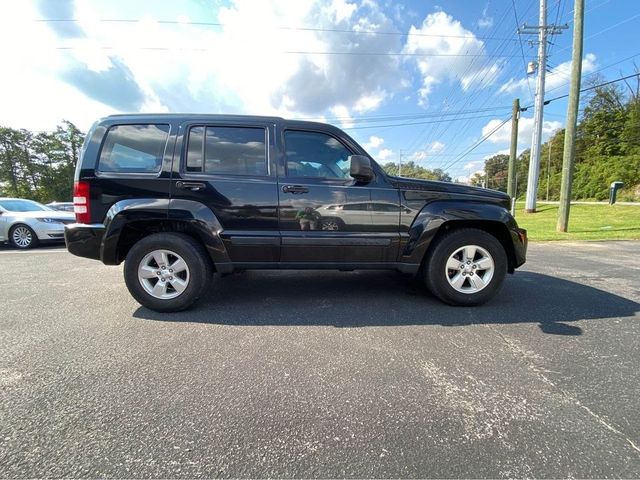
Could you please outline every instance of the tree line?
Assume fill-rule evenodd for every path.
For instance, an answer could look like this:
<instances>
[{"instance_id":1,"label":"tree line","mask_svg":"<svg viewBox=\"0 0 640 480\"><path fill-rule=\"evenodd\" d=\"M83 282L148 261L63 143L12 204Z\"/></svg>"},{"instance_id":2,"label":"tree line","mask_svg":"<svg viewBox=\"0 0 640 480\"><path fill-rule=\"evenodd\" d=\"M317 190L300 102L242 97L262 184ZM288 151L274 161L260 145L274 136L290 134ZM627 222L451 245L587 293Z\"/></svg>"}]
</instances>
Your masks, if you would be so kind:
<instances>
[{"instance_id":1,"label":"tree line","mask_svg":"<svg viewBox=\"0 0 640 480\"><path fill-rule=\"evenodd\" d=\"M46 203L52 201L70 201L72 197L74 170L80 154L84 135L74 124L68 121L64 121L54 132L33 132L23 129L0 127L0 196L27 198Z\"/></svg>"},{"instance_id":2,"label":"tree line","mask_svg":"<svg viewBox=\"0 0 640 480\"><path fill-rule=\"evenodd\" d=\"M614 181L624 181L624 187L618 194L619 200L640 200L640 82L633 86L627 83L624 87L613 84L595 88L583 100L581 117L577 129L575 167L572 191L572 199L604 200L608 198L610 184ZM540 173L538 187L538 199L559 200L565 130L561 129L554 133L541 149ZM495 155L485 161L485 175L475 174L471 180L471 184L479 186L485 182L488 188L506 191L509 155ZM517 159L517 198L525 198L530 156L530 150L524 150ZM602 78L590 81L595 85L602 82Z\"/></svg>"}]
</instances>

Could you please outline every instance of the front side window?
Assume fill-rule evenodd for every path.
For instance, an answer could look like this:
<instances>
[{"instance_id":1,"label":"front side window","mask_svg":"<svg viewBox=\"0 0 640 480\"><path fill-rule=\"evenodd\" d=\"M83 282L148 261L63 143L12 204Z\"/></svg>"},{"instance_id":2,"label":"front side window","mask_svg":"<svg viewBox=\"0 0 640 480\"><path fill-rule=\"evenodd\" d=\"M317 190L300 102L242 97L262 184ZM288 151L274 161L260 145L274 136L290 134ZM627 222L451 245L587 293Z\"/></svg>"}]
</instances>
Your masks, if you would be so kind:
<instances>
[{"instance_id":1,"label":"front side window","mask_svg":"<svg viewBox=\"0 0 640 480\"><path fill-rule=\"evenodd\" d=\"M159 124L142 124L138 125L116 125L109 129L101 151L98 168L102 172L143 173L156 173L160 171L170 128L169 125Z\"/></svg>"},{"instance_id":2,"label":"front side window","mask_svg":"<svg viewBox=\"0 0 640 480\"><path fill-rule=\"evenodd\" d=\"M188 140L186 160L186 171L197 173L255 176L267 176L266 135L266 129L258 127L236 127L198 126L190 128Z\"/></svg>"},{"instance_id":3,"label":"front side window","mask_svg":"<svg viewBox=\"0 0 640 480\"><path fill-rule=\"evenodd\" d=\"M322 133L299 131L285 131L285 144L287 163L287 175L291 177L312 177L327 178L350 179L350 164L349 157L351 153L346 147L333 137Z\"/></svg>"}]
</instances>

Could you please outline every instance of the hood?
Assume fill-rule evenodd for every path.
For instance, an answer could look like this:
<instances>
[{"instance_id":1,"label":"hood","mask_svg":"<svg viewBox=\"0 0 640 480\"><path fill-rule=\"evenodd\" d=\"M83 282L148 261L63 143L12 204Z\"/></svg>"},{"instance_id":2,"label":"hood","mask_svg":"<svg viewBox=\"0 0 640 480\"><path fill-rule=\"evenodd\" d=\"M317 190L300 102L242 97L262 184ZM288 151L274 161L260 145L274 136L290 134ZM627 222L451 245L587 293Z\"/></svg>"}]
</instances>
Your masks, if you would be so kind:
<instances>
[{"instance_id":1,"label":"hood","mask_svg":"<svg viewBox=\"0 0 640 480\"><path fill-rule=\"evenodd\" d=\"M50 210L52 211L42 211L20 212L16 212L12 211L4 212L3 215L14 217L27 218L53 218L63 220L71 220L75 221L75 213L69 212Z\"/></svg>"},{"instance_id":2,"label":"hood","mask_svg":"<svg viewBox=\"0 0 640 480\"><path fill-rule=\"evenodd\" d=\"M495 190L448 182L389 176L389 180L393 183L396 188L407 190L417 190L446 193L460 195L466 195L476 197L480 197L494 202L505 203L509 209L511 199L506 193Z\"/></svg>"}]
</instances>

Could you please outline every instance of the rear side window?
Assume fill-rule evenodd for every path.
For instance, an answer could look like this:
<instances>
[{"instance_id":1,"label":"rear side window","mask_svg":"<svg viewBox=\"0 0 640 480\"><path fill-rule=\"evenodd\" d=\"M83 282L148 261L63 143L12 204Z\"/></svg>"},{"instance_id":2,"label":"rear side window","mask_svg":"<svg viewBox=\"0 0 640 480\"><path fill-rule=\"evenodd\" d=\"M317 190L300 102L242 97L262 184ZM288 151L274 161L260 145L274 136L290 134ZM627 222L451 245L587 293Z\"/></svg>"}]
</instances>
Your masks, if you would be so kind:
<instances>
[{"instance_id":1,"label":"rear side window","mask_svg":"<svg viewBox=\"0 0 640 480\"><path fill-rule=\"evenodd\" d=\"M163 157L170 129L169 125L161 124L142 124L138 125L118 125L111 127L108 131L100 154L98 170L102 172L147 173L156 173L160 171Z\"/></svg>"},{"instance_id":2,"label":"rear side window","mask_svg":"<svg viewBox=\"0 0 640 480\"><path fill-rule=\"evenodd\" d=\"M267 176L266 129L257 127L237 127L199 126L190 128L188 141L186 163L186 171L198 173L255 176Z\"/></svg>"}]
</instances>

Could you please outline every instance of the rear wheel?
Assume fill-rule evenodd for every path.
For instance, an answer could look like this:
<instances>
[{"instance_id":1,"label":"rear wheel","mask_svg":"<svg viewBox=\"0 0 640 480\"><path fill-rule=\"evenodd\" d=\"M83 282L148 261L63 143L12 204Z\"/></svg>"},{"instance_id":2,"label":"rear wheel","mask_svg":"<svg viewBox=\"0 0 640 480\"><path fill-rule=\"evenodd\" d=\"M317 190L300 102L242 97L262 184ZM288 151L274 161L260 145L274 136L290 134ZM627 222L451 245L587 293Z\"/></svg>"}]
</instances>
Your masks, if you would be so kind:
<instances>
[{"instance_id":1,"label":"rear wheel","mask_svg":"<svg viewBox=\"0 0 640 480\"><path fill-rule=\"evenodd\" d=\"M190 236L176 233L159 233L145 237L134 245L126 256L124 271L125 281L132 296L142 305L153 310L165 312L179 311L189 308L206 290L212 275L211 262L202 245Z\"/></svg>"},{"instance_id":2,"label":"rear wheel","mask_svg":"<svg viewBox=\"0 0 640 480\"><path fill-rule=\"evenodd\" d=\"M492 298L500 290L507 271L507 256L502 244L493 236L483 230L473 229L461 229L452 231L437 239L426 265L425 271L425 280L430 291L437 297L448 304L467 306L482 304Z\"/></svg>"},{"instance_id":3,"label":"rear wheel","mask_svg":"<svg viewBox=\"0 0 640 480\"><path fill-rule=\"evenodd\" d=\"M39 242L38 238L36 234L29 226L23 224L19 224L14 226L11 230L10 235L10 240L12 245L17 248L22 249L28 249L36 246Z\"/></svg>"}]
</instances>

